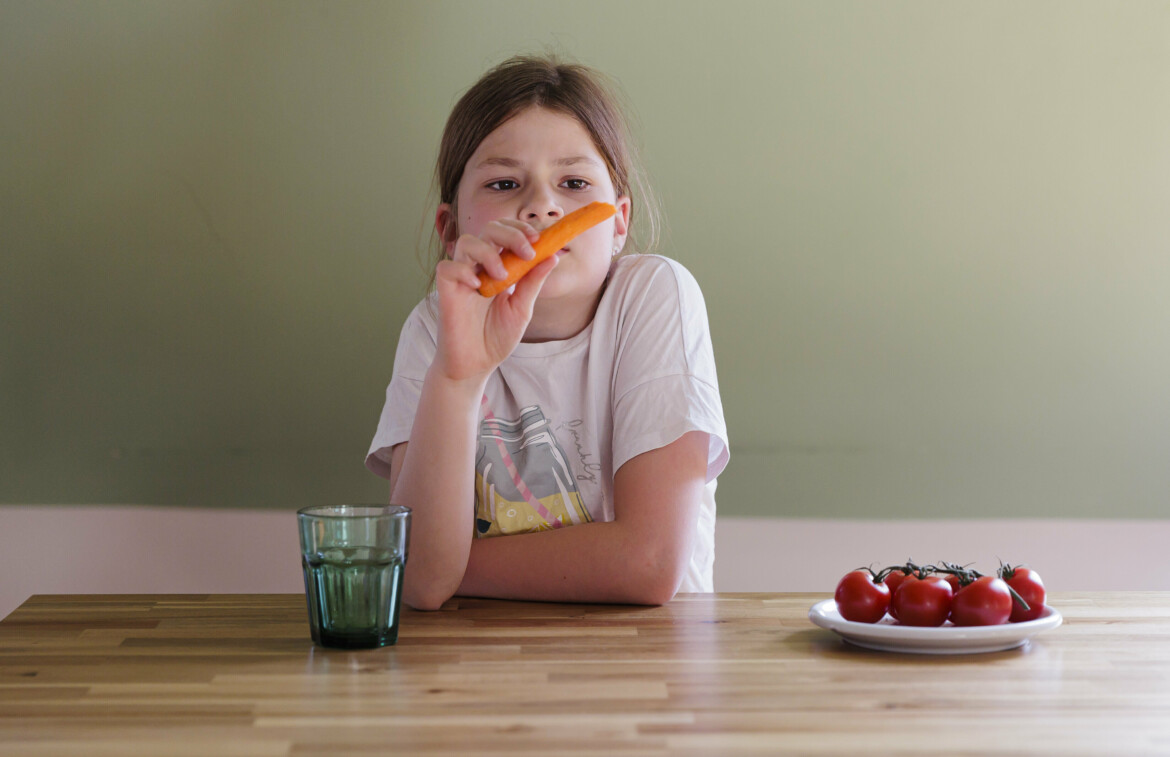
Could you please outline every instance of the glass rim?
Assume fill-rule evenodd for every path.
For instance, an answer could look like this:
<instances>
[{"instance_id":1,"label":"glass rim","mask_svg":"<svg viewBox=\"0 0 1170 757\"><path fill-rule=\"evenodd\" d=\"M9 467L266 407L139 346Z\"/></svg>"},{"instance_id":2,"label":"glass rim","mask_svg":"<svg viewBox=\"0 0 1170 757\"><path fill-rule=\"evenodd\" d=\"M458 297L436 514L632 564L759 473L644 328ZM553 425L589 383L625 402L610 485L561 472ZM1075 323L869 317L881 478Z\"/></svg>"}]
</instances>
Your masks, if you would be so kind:
<instances>
[{"instance_id":1,"label":"glass rim","mask_svg":"<svg viewBox=\"0 0 1170 757\"><path fill-rule=\"evenodd\" d=\"M297 511L297 516L307 518L342 519L375 518L389 517L394 518L404 518L410 515L412 509L401 505L360 504L337 504L335 505L313 505L302 508Z\"/></svg>"}]
</instances>

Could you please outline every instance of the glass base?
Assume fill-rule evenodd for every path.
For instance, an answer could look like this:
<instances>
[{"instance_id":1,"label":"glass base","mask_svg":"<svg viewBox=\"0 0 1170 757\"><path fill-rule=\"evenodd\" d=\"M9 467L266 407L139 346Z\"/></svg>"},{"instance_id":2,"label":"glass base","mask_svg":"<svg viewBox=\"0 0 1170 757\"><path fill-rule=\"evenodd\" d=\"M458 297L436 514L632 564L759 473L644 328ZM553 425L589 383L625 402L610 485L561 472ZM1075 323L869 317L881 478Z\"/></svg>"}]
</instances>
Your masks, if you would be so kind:
<instances>
[{"instance_id":1,"label":"glass base","mask_svg":"<svg viewBox=\"0 0 1170 757\"><path fill-rule=\"evenodd\" d=\"M369 649L395 645L397 640L397 629L395 628L392 633L380 634L344 634L321 631L313 636L313 641L319 646L326 648L349 649Z\"/></svg>"}]
</instances>

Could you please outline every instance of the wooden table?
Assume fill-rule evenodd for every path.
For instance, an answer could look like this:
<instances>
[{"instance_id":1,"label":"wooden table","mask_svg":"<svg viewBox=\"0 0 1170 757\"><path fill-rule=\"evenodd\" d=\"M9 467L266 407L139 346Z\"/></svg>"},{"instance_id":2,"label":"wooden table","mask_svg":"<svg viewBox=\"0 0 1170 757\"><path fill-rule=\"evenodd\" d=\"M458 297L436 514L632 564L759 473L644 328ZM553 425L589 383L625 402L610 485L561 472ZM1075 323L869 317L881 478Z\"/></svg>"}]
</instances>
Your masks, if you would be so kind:
<instances>
[{"instance_id":1,"label":"wooden table","mask_svg":"<svg viewBox=\"0 0 1170 757\"><path fill-rule=\"evenodd\" d=\"M356 652L322 650L309 642L304 601L300 595L34 596L0 624L0 754L94 755L559 754L651 755L674 754L1022 754L1115 755L1170 754L1170 593L1058 593L1050 601L1064 613L1065 625L1039 636L1023 649L989 654L941 657L870 652L850 646L806 619L815 594L683 595L660 609L455 600L435 614L404 611L400 641L396 647Z\"/></svg>"}]
</instances>

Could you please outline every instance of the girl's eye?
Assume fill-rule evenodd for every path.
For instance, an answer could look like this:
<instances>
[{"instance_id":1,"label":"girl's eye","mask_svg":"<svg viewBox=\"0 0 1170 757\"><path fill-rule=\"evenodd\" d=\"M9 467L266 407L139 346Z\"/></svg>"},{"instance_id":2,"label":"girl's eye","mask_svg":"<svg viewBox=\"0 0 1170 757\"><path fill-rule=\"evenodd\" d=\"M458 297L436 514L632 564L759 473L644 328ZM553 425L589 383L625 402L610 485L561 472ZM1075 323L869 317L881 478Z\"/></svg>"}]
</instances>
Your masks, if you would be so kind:
<instances>
[{"instance_id":1,"label":"girl's eye","mask_svg":"<svg viewBox=\"0 0 1170 757\"><path fill-rule=\"evenodd\" d=\"M498 191L506 191L514 189L518 187L518 183L513 180L507 179L501 179L487 184L486 187Z\"/></svg>"},{"instance_id":2,"label":"girl's eye","mask_svg":"<svg viewBox=\"0 0 1170 757\"><path fill-rule=\"evenodd\" d=\"M576 178L568 179L561 184L571 190L583 190L589 188L589 183L587 180Z\"/></svg>"}]
</instances>

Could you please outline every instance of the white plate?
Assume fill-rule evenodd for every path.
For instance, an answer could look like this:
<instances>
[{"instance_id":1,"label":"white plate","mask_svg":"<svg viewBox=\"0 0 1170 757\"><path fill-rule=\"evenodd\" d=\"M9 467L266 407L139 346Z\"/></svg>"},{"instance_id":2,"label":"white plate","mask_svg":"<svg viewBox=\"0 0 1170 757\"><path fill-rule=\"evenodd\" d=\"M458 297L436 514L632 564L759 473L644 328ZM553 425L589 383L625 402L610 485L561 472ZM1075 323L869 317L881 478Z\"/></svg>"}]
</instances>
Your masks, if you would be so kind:
<instances>
[{"instance_id":1,"label":"white plate","mask_svg":"<svg viewBox=\"0 0 1170 757\"><path fill-rule=\"evenodd\" d=\"M1034 634L1060 626L1062 615L1050 606L1044 614L1036 620L992 626L958 627L947 621L942 627L917 627L900 625L887 616L877 623L869 624L845 620L839 614L834 600L829 599L817 603L809 610L809 618L816 625L835 632L848 642L858 646L881 651L927 654L965 654L991 652L1012 649L1027 643Z\"/></svg>"}]
</instances>

